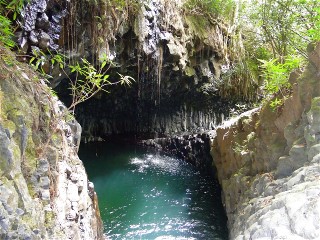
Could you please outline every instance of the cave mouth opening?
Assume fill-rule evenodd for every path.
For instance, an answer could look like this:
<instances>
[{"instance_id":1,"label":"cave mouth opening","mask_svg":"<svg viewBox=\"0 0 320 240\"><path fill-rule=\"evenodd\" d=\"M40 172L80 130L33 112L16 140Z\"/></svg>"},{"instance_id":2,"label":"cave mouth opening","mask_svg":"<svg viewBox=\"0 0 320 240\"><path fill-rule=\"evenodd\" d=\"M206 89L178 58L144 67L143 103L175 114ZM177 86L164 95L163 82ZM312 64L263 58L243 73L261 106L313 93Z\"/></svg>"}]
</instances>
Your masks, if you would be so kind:
<instances>
[{"instance_id":1,"label":"cave mouth opening","mask_svg":"<svg viewBox=\"0 0 320 240\"><path fill-rule=\"evenodd\" d=\"M180 109L177 102L161 105L169 108L157 109L156 116L148 104L140 106L136 101L131 99L132 94L124 94L120 88L121 95L117 92L106 96L99 96L86 101L76 108L75 117L82 127L82 142L80 147L79 156L84 163L90 180L94 183L98 196L100 212L104 223L105 234L113 239L174 239L228 239L227 219L221 197L221 187L216 176L216 170L212 163L212 158L210 154L210 137L207 133L193 134L192 132L202 132L210 126L209 119L215 119L215 124L223 121L226 105L220 101L213 101L218 105L224 105L224 108L214 107L222 112L210 111L213 115L200 111L193 112L192 108ZM139 145L144 139L165 139L170 142L160 151L156 148L152 148ZM61 100L68 106L71 100L67 82L63 81L56 89ZM172 173L170 168L163 168L166 164L176 166L187 170L188 174L184 176L184 171L178 171L176 175ZM197 127L191 131L181 123L185 122ZM184 117L184 122L176 116ZM179 134L174 136L166 133L174 133ZM189 141L193 145L189 149ZM139 160L134 162L135 156ZM198 124L200 120L204 125ZM157 124L161 129L155 128ZM154 119L159 119L159 124ZM188 189L188 184L193 187Z\"/></svg>"},{"instance_id":2,"label":"cave mouth opening","mask_svg":"<svg viewBox=\"0 0 320 240\"><path fill-rule=\"evenodd\" d=\"M201 171L195 166L179 158L148 148L134 144L122 143L118 141L114 142L109 141L101 142L81 143L79 155L84 164L90 180L94 183L97 194L106 236L119 239L228 239L227 220L225 211L222 205L220 185L213 175Z\"/></svg>"}]
</instances>

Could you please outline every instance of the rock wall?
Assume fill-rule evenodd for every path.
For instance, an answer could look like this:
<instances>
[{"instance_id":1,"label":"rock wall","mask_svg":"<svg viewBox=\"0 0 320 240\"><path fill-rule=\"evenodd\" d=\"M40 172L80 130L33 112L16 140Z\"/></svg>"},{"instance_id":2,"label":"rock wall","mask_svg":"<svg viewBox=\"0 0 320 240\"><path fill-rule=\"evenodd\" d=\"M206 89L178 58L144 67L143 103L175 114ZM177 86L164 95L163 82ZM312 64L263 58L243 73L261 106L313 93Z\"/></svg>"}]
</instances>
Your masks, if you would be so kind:
<instances>
[{"instance_id":1,"label":"rock wall","mask_svg":"<svg viewBox=\"0 0 320 240\"><path fill-rule=\"evenodd\" d=\"M151 137L177 133L185 131L198 131L202 129L211 129L222 121L223 117L228 114L228 107L233 105L226 100L222 100L219 94L219 79L223 67L228 68L227 63L224 58L224 41L226 37L219 25L208 22L199 27L196 18L185 13L183 9L183 1L148 0L150 1L139 1L134 14L125 18L123 12L115 10L114 15L108 14L101 26L112 26L105 35L108 46L100 46L97 54L101 55L104 51L113 59L114 65L110 72L111 79L119 79L118 73L134 77L136 81L130 89L126 88L112 89L110 95L102 95L79 107L77 113L78 119L84 129L84 136L105 136L113 134L134 134L142 136ZM88 42L83 45L88 46Z\"/></svg>"},{"instance_id":2,"label":"rock wall","mask_svg":"<svg viewBox=\"0 0 320 240\"><path fill-rule=\"evenodd\" d=\"M231 29L218 18L214 19L201 15L197 15L186 9L183 0L169 1L165 0L127 1L123 7L118 1L86 1L44 0L40 1L30 1L23 14L23 26L20 36L21 48L27 53L34 49L46 52L46 46L53 51L60 49L74 61L84 57L97 64L99 56L106 54L113 62L109 72L111 81L120 79L118 73L134 77L135 82L131 88L113 87L109 95L102 94L80 106L77 111L77 118L83 128L83 135L88 141L114 134L132 134L148 137L167 135L183 132L198 132L204 129L209 130L223 121L224 117L228 115L234 98L245 100L253 98L256 85L247 83L243 86L234 86L244 81L236 81L233 85L228 79L227 84L223 84L222 75L226 79L234 71L231 58L228 54L228 48L230 43ZM52 86L56 86L60 97L67 103L69 94L67 82L55 67L45 64L44 69L55 76L51 81ZM237 91L229 94L229 98L224 98L230 85Z\"/></svg>"},{"instance_id":3,"label":"rock wall","mask_svg":"<svg viewBox=\"0 0 320 240\"><path fill-rule=\"evenodd\" d=\"M230 239L320 239L320 119L320 43L315 46L310 45L309 59L310 63L301 76L296 72L291 74L290 81L293 85L293 93L277 111L273 112L268 105L245 114L234 120L226 123L217 129L217 135L213 141L211 151L215 165L218 170L218 176L223 192L223 201L227 212L230 235Z\"/></svg>"},{"instance_id":4,"label":"rock wall","mask_svg":"<svg viewBox=\"0 0 320 240\"><path fill-rule=\"evenodd\" d=\"M195 134L186 134L182 136L175 136L164 138L158 138L154 139L142 140L140 143L145 146L154 148L166 153L173 155L190 163L197 167L203 174L215 174L216 169L212 169L212 158L210 154L210 139L213 137L212 134L215 134L215 130L210 132L206 132Z\"/></svg>"},{"instance_id":5,"label":"rock wall","mask_svg":"<svg viewBox=\"0 0 320 240\"><path fill-rule=\"evenodd\" d=\"M54 97L42 78L36 74L26 65L16 62L15 56L0 46L0 164L0 239L103 239L102 224L99 213L97 198L92 184L88 180L83 164L77 155L81 134L81 126L74 120L65 121L65 106Z\"/></svg>"}]
</instances>

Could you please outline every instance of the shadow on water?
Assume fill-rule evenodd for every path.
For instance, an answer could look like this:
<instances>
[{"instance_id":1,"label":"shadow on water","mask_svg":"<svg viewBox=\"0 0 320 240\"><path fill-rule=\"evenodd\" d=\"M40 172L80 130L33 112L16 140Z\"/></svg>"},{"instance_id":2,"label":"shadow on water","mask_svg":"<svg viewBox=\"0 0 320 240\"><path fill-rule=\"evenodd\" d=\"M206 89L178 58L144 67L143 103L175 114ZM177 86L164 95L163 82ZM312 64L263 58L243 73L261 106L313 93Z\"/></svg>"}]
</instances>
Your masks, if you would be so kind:
<instances>
[{"instance_id":1,"label":"shadow on water","mask_svg":"<svg viewBox=\"0 0 320 240\"><path fill-rule=\"evenodd\" d=\"M181 160L154 152L147 151L141 147L108 143L91 143L81 145L79 154L84 163L90 180L94 183L98 198L106 235L114 239L219 239L223 240L228 239L227 228L227 221L221 202L219 183L210 176L203 176L192 166Z\"/></svg>"}]
</instances>

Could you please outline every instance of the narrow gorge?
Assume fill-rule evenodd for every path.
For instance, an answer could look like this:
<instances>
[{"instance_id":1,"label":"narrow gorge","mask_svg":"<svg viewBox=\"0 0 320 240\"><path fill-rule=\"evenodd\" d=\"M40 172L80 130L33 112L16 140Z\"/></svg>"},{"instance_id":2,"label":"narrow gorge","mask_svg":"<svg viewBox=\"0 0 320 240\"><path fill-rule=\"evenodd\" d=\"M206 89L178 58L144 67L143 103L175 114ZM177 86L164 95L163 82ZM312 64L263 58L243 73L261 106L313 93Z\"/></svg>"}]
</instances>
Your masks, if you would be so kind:
<instances>
[{"instance_id":1,"label":"narrow gorge","mask_svg":"<svg viewBox=\"0 0 320 240\"><path fill-rule=\"evenodd\" d=\"M255 6L265 6L258 1L173 0L69 0L31 0L0 3L0 91L0 239L234 239L238 240L261 239L320 239L320 43L313 39L305 46L295 44L296 38L288 45L295 45L292 51L303 52L304 59L295 64L288 46L277 48L276 37L268 48L267 42L274 36L266 29L272 25L265 21L261 29L256 31L256 23L245 14ZM312 24L319 27L318 1L308 0L305 14L311 5ZM6 38L7 22L14 33L8 35L15 44ZM291 11L298 11L298 5L284 5ZM277 74L276 88L271 77ZM276 0L278 8L282 9L281 1ZM269 35L263 39L263 30ZM279 22L274 31L282 27ZM286 37L277 43L284 44ZM286 66L279 70L276 66Z\"/></svg>"}]
</instances>

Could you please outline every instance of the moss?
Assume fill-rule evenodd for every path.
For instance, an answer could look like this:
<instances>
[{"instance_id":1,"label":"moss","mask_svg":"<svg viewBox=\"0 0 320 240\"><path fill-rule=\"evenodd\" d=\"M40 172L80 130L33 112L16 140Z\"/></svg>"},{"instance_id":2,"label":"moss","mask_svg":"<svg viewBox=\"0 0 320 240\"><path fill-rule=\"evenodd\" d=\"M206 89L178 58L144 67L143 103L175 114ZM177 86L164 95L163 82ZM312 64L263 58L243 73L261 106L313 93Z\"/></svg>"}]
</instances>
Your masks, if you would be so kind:
<instances>
[{"instance_id":1,"label":"moss","mask_svg":"<svg viewBox=\"0 0 320 240\"><path fill-rule=\"evenodd\" d=\"M186 16L186 22L189 27L193 33L201 39L206 39L208 36L208 26L210 25L207 19L203 16L188 15L190 16Z\"/></svg>"},{"instance_id":2,"label":"moss","mask_svg":"<svg viewBox=\"0 0 320 240\"><path fill-rule=\"evenodd\" d=\"M23 222L25 223L28 228L33 229L39 228L38 227L39 222L37 221L40 219L35 219L35 216L30 214L29 212L28 214L24 214L22 217Z\"/></svg>"},{"instance_id":3,"label":"moss","mask_svg":"<svg viewBox=\"0 0 320 240\"><path fill-rule=\"evenodd\" d=\"M251 132L251 133L247 135L247 141L248 143L254 141L255 137L256 137L256 133L255 132Z\"/></svg>"},{"instance_id":4,"label":"moss","mask_svg":"<svg viewBox=\"0 0 320 240\"><path fill-rule=\"evenodd\" d=\"M44 221L46 228L47 226L47 228L51 226L55 218L55 214L51 211L45 211L45 223Z\"/></svg>"},{"instance_id":5,"label":"moss","mask_svg":"<svg viewBox=\"0 0 320 240\"><path fill-rule=\"evenodd\" d=\"M247 116L243 118L242 121L243 125L250 125L250 124L252 120L249 116Z\"/></svg>"},{"instance_id":6,"label":"moss","mask_svg":"<svg viewBox=\"0 0 320 240\"><path fill-rule=\"evenodd\" d=\"M59 146L59 145L61 142L61 135L57 132L56 132L52 134L51 139L52 142L54 146Z\"/></svg>"},{"instance_id":7,"label":"moss","mask_svg":"<svg viewBox=\"0 0 320 240\"><path fill-rule=\"evenodd\" d=\"M35 190L35 185L34 187L33 183L27 181L27 186L29 194L31 197L32 198L37 198L38 196L38 194Z\"/></svg>"},{"instance_id":8,"label":"moss","mask_svg":"<svg viewBox=\"0 0 320 240\"><path fill-rule=\"evenodd\" d=\"M185 70L185 74L189 77L191 77L195 75L196 73L195 69L191 67L187 66Z\"/></svg>"},{"instance_id":9,"label":"moss","mask_svg":"<svg viewBox=\"0 0 320 240\"><path fill-rule=\"evenodd\" d=\"M312 112L320 114L320 97L316 97L314 98L313 98L311 106L311 110Z\"/></svg>"},{"instance_id":10,"label":"moss","mask_svg":"<svg viewBox=\"0 0 320 240\"><path fill-rule=\"evenodd\" d=\"M1 87L0 90L0 120L3 120L4 119L2 107L4 105L2 104L4 100L3 99L3 94L1 90Z\"/></svg>"},{"instance_id":11,"label":"moss","mask_svg":"<svg viewBox=\"0 0 320 240\"><path fill-rule=\"evenodd\" d=\"M36 170L37 166L37 158L36 147L32 140L32 136L29 136L28 138L26 151L25 152L25 163L29 168L32 172Z\"/></svg>"}]
</instances>

